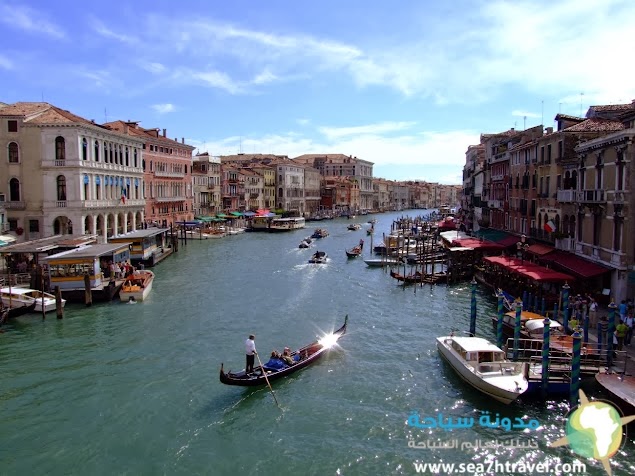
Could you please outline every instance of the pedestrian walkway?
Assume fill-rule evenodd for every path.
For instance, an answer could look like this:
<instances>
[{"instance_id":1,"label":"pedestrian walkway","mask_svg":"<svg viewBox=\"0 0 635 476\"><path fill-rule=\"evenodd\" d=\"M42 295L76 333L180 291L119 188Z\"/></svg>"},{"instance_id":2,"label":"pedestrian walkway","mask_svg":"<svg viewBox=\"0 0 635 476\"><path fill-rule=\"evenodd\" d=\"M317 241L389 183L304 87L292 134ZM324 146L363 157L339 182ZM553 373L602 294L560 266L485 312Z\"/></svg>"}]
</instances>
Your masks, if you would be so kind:
<instances>
[{"instance_id":1,"label":"pedestrian walkway","mask_svg":"<svg viewBox=\"0 0 635 476\"><path fill-rule=\"evenodd\" d=\"M630 345L624 345L622 351L624 351L626 355L627 360L626 368L626 372L630 374L635 375L635 336ZM609 310L608 306L599 306L597 312L598 319L602 316L609 316ZM597 328L593 329L589 328L589 341L597 343ZM619 322L619 315L616 309L615 322L616 326Z\"/></svg>"}]
</instances>

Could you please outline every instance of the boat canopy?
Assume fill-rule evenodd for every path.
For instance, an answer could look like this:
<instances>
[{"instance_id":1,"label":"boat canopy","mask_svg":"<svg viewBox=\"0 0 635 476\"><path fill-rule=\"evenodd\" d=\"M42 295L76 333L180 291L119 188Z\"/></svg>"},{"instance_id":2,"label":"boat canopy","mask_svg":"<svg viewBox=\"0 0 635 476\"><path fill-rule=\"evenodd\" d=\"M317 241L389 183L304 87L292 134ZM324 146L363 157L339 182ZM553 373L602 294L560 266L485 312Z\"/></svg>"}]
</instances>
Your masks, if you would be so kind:
<instances>
[{"instance_id":1,"label":"boat canopy","mask_svg":"<svg viewBox=\"0 0 635 476\"><path fill-rule=\"evenodd\" d=\"M490 263L537 281L554 282L570 282L576 280L573 276L555 271L551 269L523 260L516 258L499 256L493 257L484 257L483 260Z\"/></svg>"}]
</instances>

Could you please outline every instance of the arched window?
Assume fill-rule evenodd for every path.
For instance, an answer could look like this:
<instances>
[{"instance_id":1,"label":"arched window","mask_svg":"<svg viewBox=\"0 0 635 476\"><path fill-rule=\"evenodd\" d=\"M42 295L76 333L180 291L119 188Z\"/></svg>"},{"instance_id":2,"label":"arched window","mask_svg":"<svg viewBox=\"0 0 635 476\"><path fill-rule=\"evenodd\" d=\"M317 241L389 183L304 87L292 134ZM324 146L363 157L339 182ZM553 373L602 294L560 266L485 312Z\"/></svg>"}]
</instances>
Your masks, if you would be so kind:
<instances>
[{"instance_id":1,"label":"arched window","mask_svg":"<svg viewBox=\"0 0 635 476\"><path fill-rule=\"evenodd\" d=\"M94 146L94 158L95 162L99 162L99 152L100 150L98 141L95 141Z\"/></svg>"},{"instance_id":2,"label":"arched window","mask_svg":"<svg viewBox=\"0 0 635 476\"><path fill-rule=\"evenodd\" d=\"M62 175L61 175L57 177L57 200L60 201L66 201L66 181L64 176Z\"/></svg>"},{"instance_id":3,"label":"arched window","mask_svg":"<svg viewBox=\"0 0 635 476\"><path fill-rule=\"evenodd\" d=\"M127 145L125 148L125 166L129 166L129 149Z\"/></svg>"},{"instance_id":4,"label":"arched window","mask_svg":"<svg viewBox=\"0 0 635 476\"><path fill-rule=\"evenodd\" d=\"M119 157L117 162L115 162L122 166L124 162L123 149L123 148L120 144L118 148L119 150Z\"/></svg>"},{"instance_id":5,"label":"arched window","mask_svg":"<svg viewBox=\"0 0 635 476\"><path fill-rule=\"evenodd\" d=\"M87 153L88 145L87 140L88 139L84 138L82 140L82 160L86 161L88 158L88 151Z\"/></svg>"},{"instance_id":6,"label":"arched window","mask_svg":"<svg viewBox=\"0 0 635 476\"><path fill-rule=\"evenodd\" d=\"M10 142L8 146L8 155L9 163L18 163L19 161L19 151L18 144L14 142Z\"/></svg>"},{"instance_id":7,"label":"arched window","mask_svg":"<svg viewBox=\"0 0 635 476\"><path fill-rule=\"evenodd\" d=\"M55 159L58 160L65 160L65 141L63 137L59 136L55 138Z\"/></svg>"},{"instance_id":8,"label":"arched window","mask_svg":"<svg viewBox=\"0 0 635 476\"><path fill-rule=\"evenodd\" d=\"M138 158L137 149L135 148L133 152L133 158L134 162L133 165L135 168L138 167Z\"/></svg>"},{"instance_id":9,"label":"arched window","mask_svg":"<svg viewBox=\"0 0 635 476\"><path fill-rule=\"evenodd\" d=\"M9 187L10 201L20 201L20 183L18 179L16 178L12 178L9 183Z\"/></svg>"},{"instance_id":10,"label":"arched window","mask_svg":"<svg viewBox=\"0 0 635 476\"><path fill-rule=\"evenodd\" d=\"M109 158L108 162L111 163L113 163L113 146L111 142L109 145Z\"/></svg>"}]
</instances>

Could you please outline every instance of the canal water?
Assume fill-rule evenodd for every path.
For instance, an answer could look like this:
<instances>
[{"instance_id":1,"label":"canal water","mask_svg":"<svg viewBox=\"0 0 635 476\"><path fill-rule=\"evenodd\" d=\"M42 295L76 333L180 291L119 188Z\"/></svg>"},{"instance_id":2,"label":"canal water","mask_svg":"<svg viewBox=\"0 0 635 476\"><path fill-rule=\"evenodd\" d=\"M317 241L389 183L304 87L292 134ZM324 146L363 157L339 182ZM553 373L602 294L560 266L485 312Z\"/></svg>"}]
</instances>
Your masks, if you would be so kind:
<instances>
[{"instance_id":1,"label":"canal water","mask_svg":"<svg viewBox=\"0 0 635 476\"><path fill-rule=\"evenodd\" d=\"M587 463L587 474L605 474L599 462L579 458L566 447L551 449L547 443L563 436L568 405L559 398L543 402L524 398L509 406L499 405L463 384L437 354L434 338L455 329L468 330L470 310L470 284L401 287L382 268L368 268L361 258L347 259L344 250L365 239L364 256L370 256L370 240L366 232L368 216L307 224L307 229L281 234L247 233L218 240L190 241L157 267L154 287L147 302L132 304L69 305L61 322L51 313L44 322L35 314L15 319L0 336L0 475L128 474L133 475L175 474L252 475L302 474L361 475L415 474L415 463L448 462ZM224 386L218 380L219 367L241 369L244 365L244 340L253 332L262 357L285 346L298 347L340 326L349 315L348 333L322 361L273 385L281 408L277 408L268 390ZM538 430L475 426L461 429L420 429L406 424L413 411L424 417L480 417L485 411L512 419L538 420ZM488 290L478 289L478 334L495 339L489 322L496 305ZM427 441L500 442L495 448L409 448L408 441ZM613 460L613 474L634 474L634 440L631 436ZM404 212L377 215L375 245ZM319 225L331 233L310 249L298 249L299 242ZM326 265L310 265L306 261L315 250L327 251L330 259ZM512 438L533 445L530 449L503 445ZM360 231L346 230L351 222L365 223ZM409 210L410 217L427 212Z\"/></svg>"}]
</instances>

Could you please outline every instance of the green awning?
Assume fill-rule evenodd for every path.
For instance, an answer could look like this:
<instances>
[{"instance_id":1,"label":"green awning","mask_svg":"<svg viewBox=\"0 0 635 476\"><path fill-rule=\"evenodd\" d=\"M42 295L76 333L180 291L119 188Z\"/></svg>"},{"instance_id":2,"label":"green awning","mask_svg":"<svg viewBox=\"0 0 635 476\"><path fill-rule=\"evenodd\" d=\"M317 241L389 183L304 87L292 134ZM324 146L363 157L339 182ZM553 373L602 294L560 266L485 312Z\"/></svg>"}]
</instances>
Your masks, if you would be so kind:
<instances>
[{"instance_id":1,"label":"green awning","mask_svg":"<svg viewBox=\"0 0 635 476\"><path fill-rule=\"evenodd\" d=\"M236 217L240 217L244 215L240 212L232 212L234 211L230 212L230 214Z\"/></svg>"},{"instance_id":2,"label":"green awning","mask_svg":"<svg viewBox=\"0 0 635 476\"><path fill-rule=\"evenodd\" d=\"M198 216L194 219L197 220L207 223L215 221L215 219L214 217L206 216Z\"/></svg>"}]
</instances>

